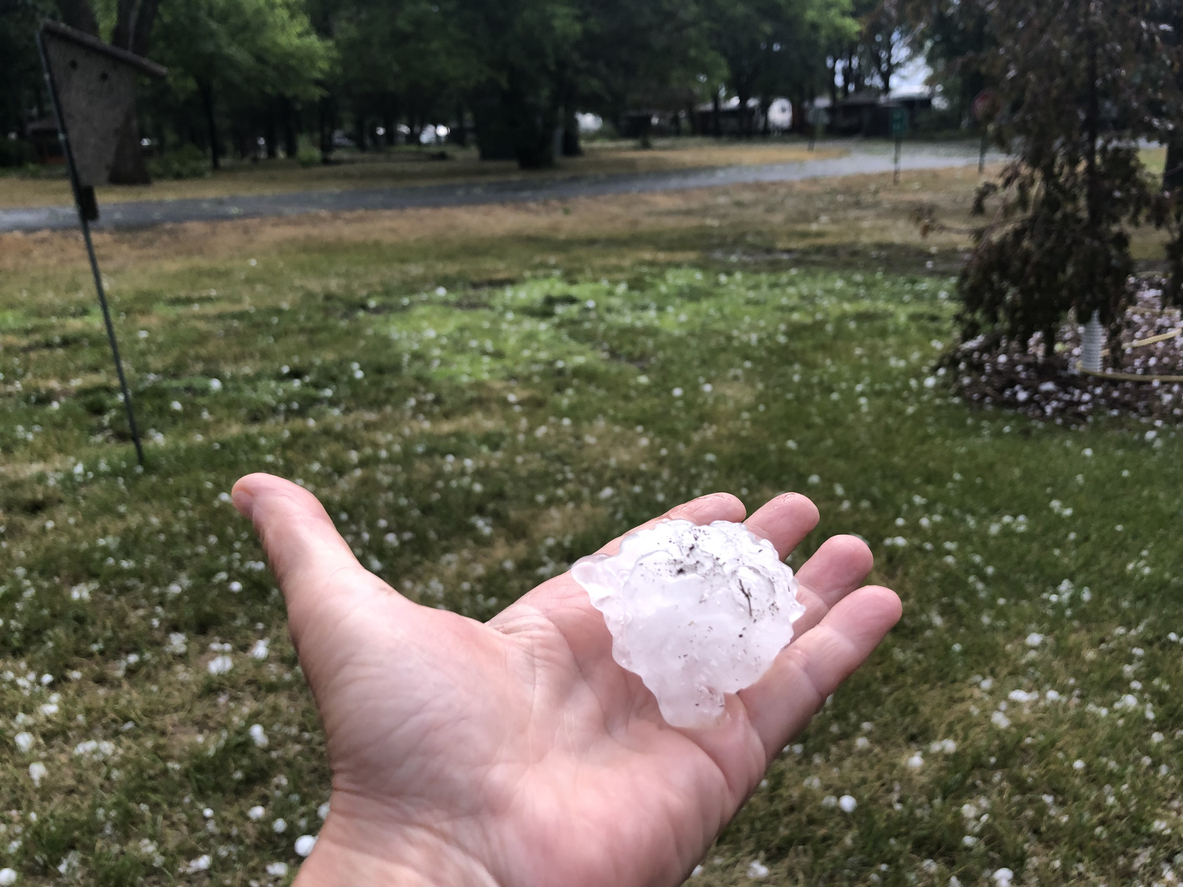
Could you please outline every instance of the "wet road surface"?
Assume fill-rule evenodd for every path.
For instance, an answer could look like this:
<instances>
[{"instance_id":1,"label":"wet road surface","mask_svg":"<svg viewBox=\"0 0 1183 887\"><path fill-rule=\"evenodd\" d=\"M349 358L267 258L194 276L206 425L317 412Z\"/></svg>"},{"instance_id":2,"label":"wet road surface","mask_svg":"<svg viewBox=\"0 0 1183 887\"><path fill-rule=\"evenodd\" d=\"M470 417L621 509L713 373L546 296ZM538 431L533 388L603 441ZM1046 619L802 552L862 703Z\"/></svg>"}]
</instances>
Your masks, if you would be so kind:
<instances>
[{"instance_id":1,"label":"wet road surface","mask_svg":"<svg viewBox=\"0 0 1183 887\"><path fill-rule=\"evenodd\" d=\"M301 215L311 213L517 203L790 181L892 171L893 155L890 145L856 146L844 157L790 163L636 173L562 176L367 189L348 189L269 194L110 203L100 206L100 219L91 226L96 230L133 229L169 223ZM66 229L78 226L73 206L49 207L0 210L0 233ZM905 146L900 165L904 171L973 165L979 161L976 146L958 145ZM998 161L1001 155L991 154L987 160Z\"/></svg>"}]
</instances>

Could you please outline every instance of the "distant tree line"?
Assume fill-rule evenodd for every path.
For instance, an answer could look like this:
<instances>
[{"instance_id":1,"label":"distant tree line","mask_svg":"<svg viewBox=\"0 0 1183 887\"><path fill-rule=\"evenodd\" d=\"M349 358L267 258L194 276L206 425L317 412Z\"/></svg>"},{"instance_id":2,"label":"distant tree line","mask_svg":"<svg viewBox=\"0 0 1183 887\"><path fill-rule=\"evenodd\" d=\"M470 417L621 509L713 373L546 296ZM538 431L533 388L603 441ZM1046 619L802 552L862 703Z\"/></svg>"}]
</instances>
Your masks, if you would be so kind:
<instances>
[{"instance_id":1,"label":"distant tree line","mask_svg":"<svg viewBox=\"0 0 1183 887\"><path fill-rule=\"evenodd\" d=\"M391 145L400 134L415 141L426 126L445 124L460 144L474 136L483 158L514 159L523 167L546 166L558 154L580 153L576 112L593 112L612 122L627 110L684 111L687 127L696 127L695 105L737 97L742 109L786 95L799 107L820 94L836 99L874 84L886 88L916 36L897 0L316 0L0 0L0 133L20 132L31 117L49 114L32 35L40 19L53 18L170 66L168 82L141 86L138 131L125 134L132 143L147 137L158 149L197 145L215 168L226 155L309 153L331 158L335 132L344 131L359 150ZM133 149L115 178L131 182L145 179L144 162Z\"/></svg>"}]
</instances>

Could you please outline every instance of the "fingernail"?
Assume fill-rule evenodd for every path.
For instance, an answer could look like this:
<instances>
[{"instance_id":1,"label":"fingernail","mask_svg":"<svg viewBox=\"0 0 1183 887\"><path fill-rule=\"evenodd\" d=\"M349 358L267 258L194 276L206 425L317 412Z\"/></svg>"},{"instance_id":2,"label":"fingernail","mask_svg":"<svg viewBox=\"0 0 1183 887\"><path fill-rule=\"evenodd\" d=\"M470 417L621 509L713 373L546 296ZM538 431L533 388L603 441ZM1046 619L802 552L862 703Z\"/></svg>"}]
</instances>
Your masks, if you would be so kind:
<instances>
[{"instance_id":1,"label":"fingernail","mask_svg":"<svg viewBox=\"0 0 1183 887\"><path fill-rule=\"evenodd\" d=\"M241 514L249 519L253 518L254 498L252 493L245 488L235 488L232 492L232 501L235 507Z\"/></svg>"}]
</instances>

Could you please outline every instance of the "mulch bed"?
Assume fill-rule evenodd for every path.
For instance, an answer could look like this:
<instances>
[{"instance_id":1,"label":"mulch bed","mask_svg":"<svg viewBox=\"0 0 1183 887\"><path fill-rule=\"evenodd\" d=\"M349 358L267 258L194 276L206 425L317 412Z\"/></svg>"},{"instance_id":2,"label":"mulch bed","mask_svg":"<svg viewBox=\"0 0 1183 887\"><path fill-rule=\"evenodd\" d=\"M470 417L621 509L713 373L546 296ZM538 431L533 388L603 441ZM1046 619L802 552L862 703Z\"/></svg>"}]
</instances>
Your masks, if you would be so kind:
<instances>
[{"instance_id":1,"label":"mulch bed","mask_svg":"<svg viewBox=\"0 0 1183 887\"><path fill-rule=\"evenodd\" d=\"M959 394L969 402L1014 410L1027 416L1063 424L1085 422L1098 415L1133 415L1158 425L1179 423L1183 416L1183 383L1157 380L1155 376L1183 376L1183 335L1140 347L1134 343L1182 328L1181 310L1163 305L1161 282L1140 280L1138 293L1119 330L1121 346L1117 353L1103 357L1103 371L1143 376L1147 381L1122 381L1085 374L1078 369L1083 327L1071 321L1060 328L1055 354L1045 360L1041 333L1024 343L997 336L981 336L965 342L946 355L941 366Z\"/></svg>"}]
</instances>

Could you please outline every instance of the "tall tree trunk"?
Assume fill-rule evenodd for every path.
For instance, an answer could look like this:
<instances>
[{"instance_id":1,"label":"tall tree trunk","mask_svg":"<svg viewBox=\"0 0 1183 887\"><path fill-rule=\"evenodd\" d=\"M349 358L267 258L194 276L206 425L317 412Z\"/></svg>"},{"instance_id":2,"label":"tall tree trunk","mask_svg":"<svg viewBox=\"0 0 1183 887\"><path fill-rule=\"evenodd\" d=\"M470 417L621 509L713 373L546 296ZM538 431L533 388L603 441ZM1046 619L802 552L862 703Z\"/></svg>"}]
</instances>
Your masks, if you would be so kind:
<instances>
[{"instance_id":1,"label":"tall tree trunk","mask_svg":"<svg viewBox=\"0 0 1183 887\"><path fill-rule=\"evenodd\" d=\"M455 144L461 147L467 147L468 141L468 136L466 122L466 110L463 102L457 101L455 111L455 123L449 135L451 141Z\"/></svg>"},{"instance_id":2,"label":"tall tree trunk","mask_svg":"<svg viewBox=\"0 0 1183 887\"><path fill-rule=\"evenodd\" d=\"M364 114L357 113L355 117L355 140L357 151L366 151L368 147L367 130L367 121Z\"/></svg>"},{"instance_id":3,"label":"tall tree trunk","mask_svg":"<svg viewBox=\"0 0 1183 887\"><path fill-rule=\"evenodd\" d=\"M97 37L99 33L98 23L89 0L57 0L57 7L64 23L71 27Z\"/></svg>"},{"instance_id":4,"label":"tall tree trunk","mask_svg":"<svg viewBox=\"0 0 1183 887\"><path fill-rule=\"evenodd\" d=\"M159 0L140 0L131 41L129 48L137 54L146 57L149 52L150 40L158 10Z\"/></svg>"},{"instance_id":5,"label":"tall tree trunk","mask_svg":"<svg viewBox=\"0 0 1183 887\"><path fill-rule=\"evenodd\" d=\"M141 55L147 55L152 30L156 16L159 0L118 0L115 24L111 41L113 45ZM140 140L140 129L138 115L134 107L122 132L109 178L111 184L147 184L151 182Z\"/></svg>"},{"instance_id":6,"label":"tall tree trunk","mask_svg":"<svg viewBox=\"0 0 1183 887\"><path fill-rule=\"evenodd\" d=\"M746 90L737 91L739 120L739 134L745 138L749 138L753 136L753 120L749 112L748 104L750 96L748 95Z\"/></svg>"},{"instance_id":7,"label":"tall tree trunk","mask_svg":"<svg viewBox=\"0 0 1183 887\"><path fill-rule=\"evenodd\" d=\"M216 171L220 169L220 150L214 105L214 97L212 84L207 81L199 82L199 88L206 119L212 169Z\"/></svg>"},{"instance_id":8,"label":"tall tree trunk","mask_svg":"<svg viewBox=\"0 0 1183 887\"><path fill-rule=\"evenodd\" d=\"M108 179L110 184L119 185L146 185L151 183L143 150L135 105L133 104L125 119Z\"/></svg>"},{"instance_id":9,"label":"tall tree trunk","mask_svg":"<svg viewBox=\"0 0 1183 887\"><path fill-rule=\"evenodd\" d=\"M1097 168L1097 142L1099 135L1099 120L1100 116L1098 80L1098 67L1096 37L1091 22L1089 26L1087 72L1089 93L1086 114L1086 135L1087 143L1085 147L1088 220L1091 232L1095 234L1100 223L1100 197Z\"/></svg>"},{"instance_id":10,"label":"tall tree trunk","mask_svg":"<svg viewBox=\"0 0 1183 887\"><path fill-rule=\"evenodd\" d=\"M337 113L335 101L331 95L327 95L320 101L319 128L322 163L326 165L332 163L332 154L334 149L333 136L337 119Z\"/></svg>"},{"instance_id":11,"label":"tall tree trunk","mask_svg":"<svg viewBox=\"0 0 1183 887\"><path fill-rule=\"evenodd\" d=\"M289 98L285 97L281 99L280 107L285 155L289 158L295 158L299 152L298 131L296 112Z\"/></svg>"},{"instance_id":12,"label":"tall tree trunk","mask_svg":"<svg viewBox=\"0 0 1183 887\"><path fill-rule=\"evenodd\" d=\"M1164 190L1178 191L1183 188L1183 138L1177 138L1168 144L1162 184Z\"/></svg>"},{"instance_id":13,"label":"tall tree trunk","mask_svg":"<svg viewBox=\"0 0 1183 887\"><path fill-rule=\"evenodd\" d=\"M1183 135L1177 129L1174 135L1168 142L1162 185L1164 190L1179 192L1183 189ZM1183 42L1183 11L1177 11L1170 22L1174 35L1173 46L1178 53ZM1176 86L1183 92L1183 68L1176 71ZM1183 122L1176 120L1176 125Z\"/></svg>"},{"instance_id":14,"label":"tall tree trunk","mask_svg":"<svg viewBox=\"0 0 1183 887\"><path fill-rule=\"evenodd\" d=\"M277 115L281 113L282 106L279 100L273 100L268 103L264 124L264 135L266 155L268 159L276 159L278 155L278 138Z\"/></svg>"},{"instance_id":15,"label":"tall tree trunk","mask_svg":"<svg viewBox=\"0 0 1183 887\"><path fill-rule=\"evenodd\" d=\"M581 145L579 125L574 108L569 105L564 108L563 115L562 157L576 157L584 155Z\"/></svg>"}]
</instances>

